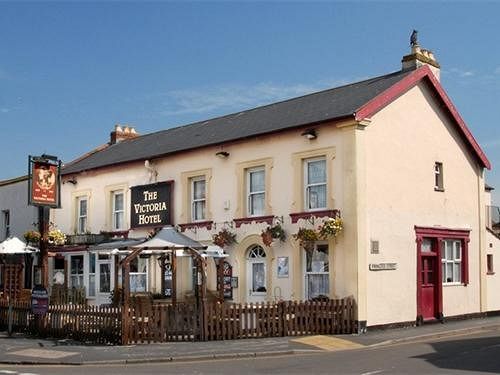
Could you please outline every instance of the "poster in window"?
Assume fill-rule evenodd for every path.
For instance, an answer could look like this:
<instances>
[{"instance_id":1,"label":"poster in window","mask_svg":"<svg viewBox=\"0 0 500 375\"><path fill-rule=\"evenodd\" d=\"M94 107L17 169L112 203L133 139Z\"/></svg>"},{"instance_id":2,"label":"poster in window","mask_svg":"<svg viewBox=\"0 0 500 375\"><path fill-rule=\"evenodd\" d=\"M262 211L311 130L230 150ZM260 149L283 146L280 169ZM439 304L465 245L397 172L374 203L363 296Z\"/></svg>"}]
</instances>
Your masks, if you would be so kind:
<instances>
[{"instance_id":1,"label":"poster in window","mask_svg":"<svg viewBox=\"0 0 500 375\"><path fill-rule=\"evenodd\" d=\"M280 278L288 278L289 276L289 258L287 257L278 257L277 260L277 277Z\"/></svg>"}]
</instances>

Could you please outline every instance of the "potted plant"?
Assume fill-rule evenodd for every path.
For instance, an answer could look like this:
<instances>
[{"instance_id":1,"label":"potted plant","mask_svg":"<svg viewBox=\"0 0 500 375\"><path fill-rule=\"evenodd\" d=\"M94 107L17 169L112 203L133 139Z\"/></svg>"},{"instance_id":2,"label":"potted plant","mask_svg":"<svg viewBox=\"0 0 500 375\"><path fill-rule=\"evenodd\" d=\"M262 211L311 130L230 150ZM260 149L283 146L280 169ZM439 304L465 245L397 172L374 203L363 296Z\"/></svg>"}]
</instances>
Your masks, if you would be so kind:
<instances>
[{"instance_id":1,"label":"potted plant","mask_svg":"<svg viewBox=\"0 0 500 375\"><path fill-rule=\"evenodd\" d=\"M279 223L273 226L269 226L264 230L262 231L261 235L263 243L267 246L270 246L275 239L279 239L282 242L284 242L286 238L286 235L284 230L280 224Z\"/></svg>"},{"instance_id":2,"label":"potted plant","mask_svg":"<svg viewBox=\"0 0 500 375\"><path fill-rule=\"evenodd\" d=\"M305 250L310 251L312 250L314 246L314 242L319 240L321 238L316 230L307 228L301 228L303 227L299 228L298 232L293 235L293 238L299 242L299 243Z\"/></svg>"},{"instance_id":3,"label":"potted plant","mask_svg":"<svg viewBox=\"0 0 500 375\"><path fill-rule=\"evenodd\" d=\"M218 246L221 247L229 246L235 243L236 243L236 234L231 232L228 229L224 228L212 236L213 243Z\"/></svg>"},{"instance_id":4,"label":"potted plant","mask_svg":"<svg viewBox=\"0 0 500 375\"><path fill-rule=\"evenodd\" d=\"M340 234L343 229L343 222L341 218L340 217L337 217L333 218L329 218L323 222L323 223L319 228L318 233L320 238L323 239L327 239L331 237L336 237Z\"/></svg>"}]
</instances>

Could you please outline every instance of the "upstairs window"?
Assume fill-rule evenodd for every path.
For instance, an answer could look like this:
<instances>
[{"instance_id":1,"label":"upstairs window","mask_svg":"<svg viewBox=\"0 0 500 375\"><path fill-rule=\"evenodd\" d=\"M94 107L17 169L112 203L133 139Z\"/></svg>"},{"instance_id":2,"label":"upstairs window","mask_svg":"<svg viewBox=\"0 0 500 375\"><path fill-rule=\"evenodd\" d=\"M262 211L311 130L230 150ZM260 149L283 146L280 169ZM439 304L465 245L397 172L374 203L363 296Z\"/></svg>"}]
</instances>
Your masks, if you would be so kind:
<instances>
[{"instance_id":1,"label":"upstairs window","mask_svg":"<svg viewBox=\"0 0 500 375\"><path fill-rule=\"evenodd\" d=\"M10 210L5 210L1 212L3 213L4 234L3 232L4 236L5 239L9 237L10 237Z\"/></svg>"},{"instance_id":2,"label":"upstairs window","mask_svg":"<svg viewBox=\"0 0 500 375\"><path fill-rule=\"evenodd\" d=\"M304 185L305 189L304 193L305 199L305 206L306 210L315 210L327 208L327 183L326 162L326 158L316 158L312 159L308 159L304 160Z\"/></svg>"},{"instance_id":3,"label":"upstairs window","mask_svg":"<svg viewBox=\"0 0 500 375\"><path fill-rule=\"evenodd\" d=\"M112 194L112 230L120 230L124 229L124 195L123 191L113 191Z\"/></svg>"},{"instance_id":4,"label":"upstairs window","mask_svg":"<svg viewBox=\"0 0 500 375\"><path fill-rule=\"evenodd\" d=\"M264 167L258 167L258 168L247 169L247 216L261 216L265 214L265 171Z\"/></svg>"},{"instance_id":5,"label":"upstairs window","mask_svg":"<svg viewBox=\"0 0 500 375\"><path fill-rule=\"evenodd\" d=\"M192 221L201 221L206 219L206 181L205 176L199 176L191 179L191 217Z\"/></svg>"},{"instance_id":6,"label":"upstairs window","mask_svg":"<svg viewBox=\"0 0 500 375\"><path fill-rule=\"evenodd\" d=\"M440 162L435 162L434 171L435 182L435 186L434 187L435 191L444 191L443 168L443 164Z\"/></svg>"},{"instance_id":7,"label":"upstairs window","mask_svg":"<svg viewBox=\"0 0 500 375\"><path fill-rule=\"evenodd\" d=\"M78 197L77 200L77 233L82 234L86 232L87 230L88 204L88 202L87 197Z\"/></svg>"}]
</instances>

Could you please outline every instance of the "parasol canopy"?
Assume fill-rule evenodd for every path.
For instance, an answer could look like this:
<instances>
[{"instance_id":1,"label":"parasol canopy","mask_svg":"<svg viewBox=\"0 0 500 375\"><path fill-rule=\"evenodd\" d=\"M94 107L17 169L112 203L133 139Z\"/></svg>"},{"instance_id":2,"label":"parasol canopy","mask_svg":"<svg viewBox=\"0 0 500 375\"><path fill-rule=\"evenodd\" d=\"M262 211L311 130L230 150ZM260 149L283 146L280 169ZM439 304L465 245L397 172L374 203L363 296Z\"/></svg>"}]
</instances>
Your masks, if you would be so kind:
<instances>
[{"instance_id":1,"label":"parasol canopy","mask_svg":"<svg viewBox=\"0 0 500 375\"><path fill-rule=\"evenodd\" d=\"M11 254L30 254L39 251L39 249L32 246L28 245L18 238L16 237L11 237L0 243L0 255Z\"/></svg>"}]
</instances>

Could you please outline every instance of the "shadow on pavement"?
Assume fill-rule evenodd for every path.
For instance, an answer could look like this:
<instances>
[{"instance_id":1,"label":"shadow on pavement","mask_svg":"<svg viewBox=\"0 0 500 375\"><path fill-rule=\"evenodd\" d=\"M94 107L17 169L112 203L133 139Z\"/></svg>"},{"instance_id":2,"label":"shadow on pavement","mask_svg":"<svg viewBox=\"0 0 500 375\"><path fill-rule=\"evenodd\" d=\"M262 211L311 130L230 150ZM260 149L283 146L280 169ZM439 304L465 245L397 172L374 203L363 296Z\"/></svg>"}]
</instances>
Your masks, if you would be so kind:
<instances>
[{"instance_id":1,"label":"shadow on pavement","mask_svg":"<svg viewBox=\"0 0 500 375\"><path fill-rule=\"evenodd\" d=\"M413 357L425 360L438 368L445 369L460 370L478 372L483 372L500 373L500 336L483 338L442 341L437 343L429 343L436 352Z\"/></svg>"}]
</instances>

